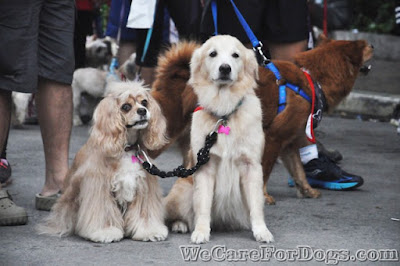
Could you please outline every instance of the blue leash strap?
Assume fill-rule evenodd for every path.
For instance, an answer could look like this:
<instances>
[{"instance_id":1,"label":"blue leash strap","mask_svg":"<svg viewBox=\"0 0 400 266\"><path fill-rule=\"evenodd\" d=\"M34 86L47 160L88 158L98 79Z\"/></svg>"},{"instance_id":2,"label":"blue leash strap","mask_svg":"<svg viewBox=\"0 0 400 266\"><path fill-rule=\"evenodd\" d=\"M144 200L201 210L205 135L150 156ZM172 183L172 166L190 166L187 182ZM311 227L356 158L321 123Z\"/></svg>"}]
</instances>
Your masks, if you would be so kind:
<instances>
[{"instance_id":1,"label":"blue leash strap","mask_svg":"<svg viewBox=\"0 0 400 266\"><path fill-rule=\"evenodd\" d=\"M306 100L311 103L312 101L310 97L301 89L297 86L294 85L290 83L287 83L286 85L289 89L293 90L296 94L298 94Z\"/></svg>"},{"instance_id":2,"label":"blue leash strap","mask_svg":"<svg viewBox=\"0 0 400 266\"><path fill-rule=\"evenodd\" d=\"M216 0L212 0L211 2L211 6L213 18L215 33L214 31L214 36L218 35L217 20L218 22L217 17L217 5Z\"/></svg>"},{"instance_id":3,"label":"blue leash strap","mask_svg":"<svg viewBox=\"0 0 400 266\"><path fill-rule=\"evenodd\" d=\"M275 76L278 81L282 78L281 77L279 70L276 67L271 61L270 63L268 63L265 67L267 68L274 73Z\"/></svg>"},{"instance_id":4,"label":"blue leash strap","mask_svg":"<svg viewBox=\"0 0 400 266\"><path fill-rule=\"evenodd\" d=\"M271 61L267 58L264 54L262 50L263 46L262 42L259 41L251 29L241 13L233 1L234 0L230 0L231 3L238 18L238 19L246 33L253 47L253 51L256 53L257 61L263 66L264 66ZM214 35L218 35L217 24L217 4L216 0L211 0L211 8L213 17L214 27L215 30Z\"/></svg>"},{"instance_id":5,"label":"blue leash strap","mask_svg":"<svg viewBox=\"0 0 400 266\"><path fill-rule=\"evenodd\" d=\"M260 42L254 34L253 32L246 21L241 13L235 4L233 0L230 0L231 3L238 18L249 39L252 44L253 47L256 47L260 45Z\"/></svg>"},{"instance_id":6,"label":"blue leash strap","mask_svg":"<svg viewBox=\"0 0 400 266\"><path fill-rule=\"evenodd\" d=\"M157 11L157 7L158 1L156 1L153 20L153 24L151 28L149 28L147 34L143 50L143 53L141 59L141 63L143 63L145 59L149 46L151 38L153 32L154 24L156 17Z\"/></svg>"}]
</instances>

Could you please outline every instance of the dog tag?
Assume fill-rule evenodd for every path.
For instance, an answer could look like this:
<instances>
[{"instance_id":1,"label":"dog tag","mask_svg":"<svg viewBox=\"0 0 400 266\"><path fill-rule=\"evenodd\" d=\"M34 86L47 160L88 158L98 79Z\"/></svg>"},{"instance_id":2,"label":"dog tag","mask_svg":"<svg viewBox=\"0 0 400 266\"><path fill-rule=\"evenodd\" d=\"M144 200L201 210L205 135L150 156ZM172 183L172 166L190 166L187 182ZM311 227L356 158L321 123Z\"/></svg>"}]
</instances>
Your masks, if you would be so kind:
<instances>
[{"instance_id":1,"label":"dog tag","mask_svg":"<svg viewBox=\"0 0 400 266\"><path fill-rule=\"evenodd\" d=\"M222 133L228 135L229 135L230 131L230 127L228 126L220 125L218 129L218 133Z\"/></svg>"}]
</instances>

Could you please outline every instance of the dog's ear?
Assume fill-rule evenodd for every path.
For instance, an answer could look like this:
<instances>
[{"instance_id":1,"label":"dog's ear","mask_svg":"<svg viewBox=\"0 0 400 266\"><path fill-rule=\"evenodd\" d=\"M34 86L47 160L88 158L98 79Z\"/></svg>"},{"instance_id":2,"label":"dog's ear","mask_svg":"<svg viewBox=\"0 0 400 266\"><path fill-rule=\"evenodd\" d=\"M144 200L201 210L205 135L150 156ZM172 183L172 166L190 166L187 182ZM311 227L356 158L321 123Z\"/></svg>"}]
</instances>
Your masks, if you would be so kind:
<instances>
[{"instance_id":1,"label":"dog's ear","mask_svg":"<svg viewBox=\"0 0 400 266\"><path fill-rule=\"evenodd\" d=\"M246 49L245 54L244 68L247 75L250 75L252 79L254 79L258 80L259 77L258 72L258 64L254 51L250 49Z\"/></svg>"},{"instance_id":2,"label":"dog's ear","mask_svg":"<svg viewBox=\"0 0 400 266\"><path fill-rule=\"evenodd\" d=\"M324 33L322 33L318 36L317 41L317 46L325 44L331 42L331 38L330 40Z\"/></svg>"},{"instance_id":3,"label":"dog's ear","mask_svg":"<svg viewBox=\"0 0 400 266\"><path fill-rule=\"evenodd\" d=\"M145 147L150 150L156 150L161 148L168 143L166 136L166 131L167 127L166 120L162 112L160 107L155 99L151 96L149 92L147 92L148 96L148 104L147 108L149 109L150 114L150 118L148 127L144 130L143 134L142 141Z\"/></svg>"},{"instance_id":4,"label":"dog's ear","mask_svg":"<svg viewBox=\"0 0 400 266\"><path fill-rule=\"evenodd\" d=\"M124 146L126 142L126 128L124 119L120 111L117 98L111 96L107 96L99 103L94 112L93 119L93 124L90 136L91 141L93 141L96 146L101 148L103 152L112 156L117 156L118 153L122 151Z\"/></svg>"},{"instance_id":5,"label":"dog's ear","mask_svg":"<svg viewBox=\"0 0 400 266\"><path fill-rule=\"evenodd\" d=\"M198 80L198 76L200 72L202 63L202 56L203 50L202 52L202 47L198 48L193 52L190 63L190 78L188 82L188 84L190 84L192 85L195 80Z\"/></svg>"}]
</instances>

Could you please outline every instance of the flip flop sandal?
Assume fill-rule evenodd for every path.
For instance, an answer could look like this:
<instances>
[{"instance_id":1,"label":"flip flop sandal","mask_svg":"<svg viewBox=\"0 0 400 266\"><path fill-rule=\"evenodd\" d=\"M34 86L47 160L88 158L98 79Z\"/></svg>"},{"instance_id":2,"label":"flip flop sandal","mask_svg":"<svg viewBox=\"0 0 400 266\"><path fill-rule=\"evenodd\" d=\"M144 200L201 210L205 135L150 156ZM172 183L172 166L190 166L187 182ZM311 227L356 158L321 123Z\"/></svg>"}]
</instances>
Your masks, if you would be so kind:
<instances>
[{"instance_id":1,"label":"flip flop sandal","mask_svg":"<svg viewBox=\"0 0 400 266\"><path fill-rule=\"evenodd\" d=\"M56 202L57 200L61 195L61 193L60 192L56 193L56 194L48 196L42 196L40 193L36 194L35 201L35 206L37 210L50 211L52 207Z\"/></svg>"}]
</instances>

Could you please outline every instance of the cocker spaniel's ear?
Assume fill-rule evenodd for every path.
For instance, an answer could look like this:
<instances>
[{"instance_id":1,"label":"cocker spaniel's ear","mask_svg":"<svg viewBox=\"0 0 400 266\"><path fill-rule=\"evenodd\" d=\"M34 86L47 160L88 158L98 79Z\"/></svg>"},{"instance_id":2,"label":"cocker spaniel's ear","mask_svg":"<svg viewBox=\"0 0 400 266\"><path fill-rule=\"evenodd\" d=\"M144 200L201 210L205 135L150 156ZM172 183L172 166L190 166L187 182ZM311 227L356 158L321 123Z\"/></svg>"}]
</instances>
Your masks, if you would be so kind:
<instances>
[{"instance_id":1,"label":"cocker spaniel's ear","mask_svg":"<svg viewBox=\"0 0 400 266\"><path fill-rule=\"evenodd\" d=\"M246 49L245 53L244 68L247 76L248 74L251 78L252 79L258 80L259 76L258 71L258 63L254 51L250 49Z\"/></svg>"},{"instance_id":2,"label":"cocker spaniel's ear","mask_svg":"<svg viewBox=\"0 0 400 266\"><path fill-rule=\"evenodd\" d=\"M149 124L143 132L142 141L145 147L150 150L156 150L161 148L168 143L166 136L166 131L167 127L166 120L162 112L160 107L155 99L151 96L148 91L148 105L147 107L150 113L150 117Z\"/></svg>"},{"instance_id":3,"label":"cocker spaniel's ear","mask_svg":"<svg viewBox=\"0 0 400 266\"><path fill-rule=\"evenodd\" d=\"M126 128L123 116L121 115L118 103L116 98L112 96L107 96L99 103L94 112L93 119L93 124L90 136L91 141L96 145L102 149L104 153L108 154L111 156L117 156L123 149L126 142Z\"/></svg>"}]
</instances>

